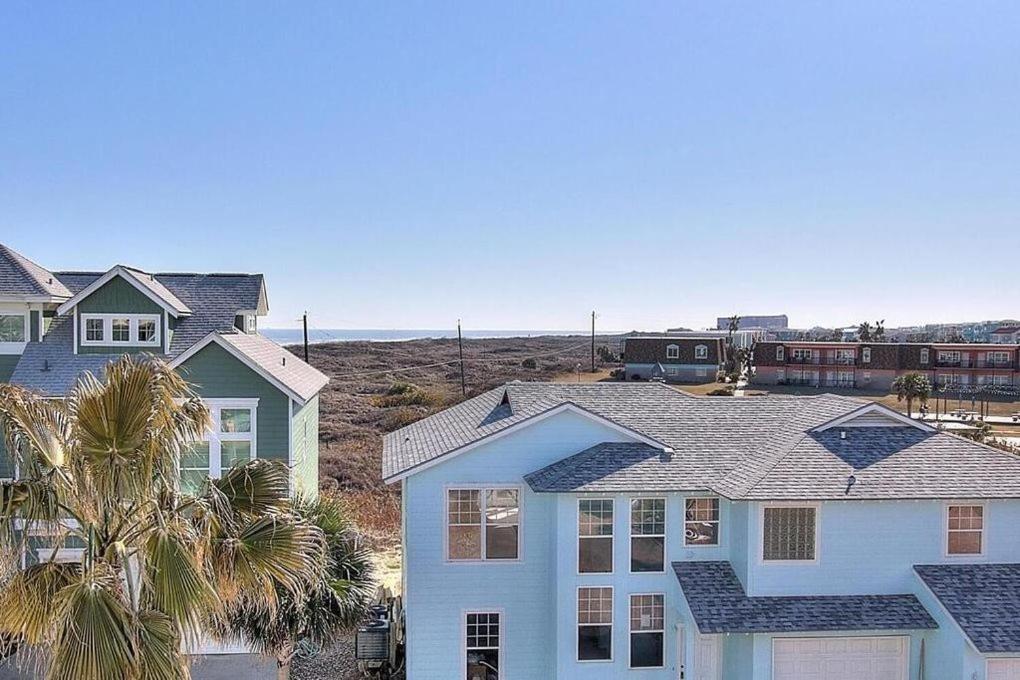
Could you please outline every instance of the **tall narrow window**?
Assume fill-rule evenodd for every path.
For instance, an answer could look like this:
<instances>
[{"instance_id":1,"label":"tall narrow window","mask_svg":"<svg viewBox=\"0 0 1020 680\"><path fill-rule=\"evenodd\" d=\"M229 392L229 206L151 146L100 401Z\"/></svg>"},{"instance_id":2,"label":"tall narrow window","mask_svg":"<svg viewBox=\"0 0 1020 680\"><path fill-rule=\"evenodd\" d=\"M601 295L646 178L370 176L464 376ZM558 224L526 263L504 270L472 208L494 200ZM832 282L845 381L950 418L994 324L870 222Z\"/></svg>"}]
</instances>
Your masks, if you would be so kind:
<instances>
[{"instance_id":1,"label":"tall narrow window","mask_svg":"<svg viewBox=\"0 0 1020 680\"><path fill-rule=\"evenodd\" d=\"M871 363L871 347L862 347L861 353L862 363Z\"/></svg>"},{"instance_id":2,"label":"tall narrow window","mask_svg":"<svg viewBox=\"0 0 1020 680\"><path fill-rule=\"evenodd\" d=\"M762 529L763 551L763 561L814 561L816 554L816 507L774 506L776 507L764 507Z\"/></svg>"},{"instance_id":3,"label":"tall narrow window","mask_svg":"<svg viewBox=\"0 0 1020 680\"><path fill-rule=\"evenodd\" d=\"M579 661L607 661L612 659L613 587L584 587L578 589L578 637L577 652Z\"/></svg>"},{"instance_id":4,"label":"tall narrow window","mask_svg":"<svg viewBox=\"0 0 1020 680\"><path fill-rule=\"evenodd\" d=\"M688 546L715 546L719 544L719 500L715 498L687 498L685 502L684 544Z\"/></svg>"},{"instance_id":5,"label":"tall narrow window","mask_svg":"<svg viewBox=\"0 0 1020 680\"><path fill-rule=\"evenodd\" d=\"M660 594L642 594L630 596L630 668L658 668L664 666L664 596Z\"/></svg>"},{"instance_id":6,"label":"tall narrow window","mask_svg":"<svg viewBox=\"0 0 1020 680\"><path fill-rule=\"evenodd\" d=\"M519 490L511 488L492 488L488 489L452 489L448 491L448 539L447 558L452 561L465 560L512 560L518 558L520 521L519 514Z\"/></svg>"},{"instance_id":7,"label":"tall narrow window","mask_svg":"<svg viewBox=\"0 0 1020 680\"><path fill-rule=\"evenodd\" d=\"M212 426L201 440L192 443L182 454L180 463L181 489L189 493L197 491L207 477L217 478L232 467L253 460L256 455L256 409L255 400L233 400L218 403L214 400L207 400Z\"/></svg>"},{"instance_id":8,"label":"tall narrow window","mask_svg":"<svg viewBox=\"0 0 1020 680\"><path fill-rule=\"evenodd\" d=\"M579 499L578 504L578 573L611 573L613 569L613 531L614 501L610 499Z\"/></svg>"},{"instance_id":9,"label":"tall narrow window","mask_svg":"<svg viewBox=\"0 0 1020 680\"><path fill-rule=\"evenodd\" d=\"M631 572L664 572L665 544L665 498L643 498L631 500Z\"/></svg>"},{"instance_id":10,"label":"tall narrow window","mask_svg":"<svg viewBox=\"0 0 1020 680\"><path fill-rule=\"evenodd\" d=\"M920 351L919 362L922 364L928 364L930 356L929 355L929 348L921 348Z\"/></svg>"},{"instance_id":11,"label":"tall narrow window","mask_svg":"<svg viewBox=\"0 0 1020 680\"><path fill-rule=\"evenodd\" d=\"M500 613L467 613L466 618L466 680L499 680L501 628Z\"/></svg>"},{"instance_id":12,"label":"tall narrow window","mask_svg":"<svg viewBox=\"0 0 1020 680\"><path fill-rule=\"evenodd\" d=\"M776 349L776 357L777 361L783 361L785 358L785 346L779 345Z\"/></svg>"},{"instance_id":13,"label":"tall narrow window","mask_svg":"<svg viewBox=\"0 0 1020 680\"><path fill-rule=\"evenodd\" d=\"M983 542L984 508L980 505L950 505L948 509L947 542L947 555L979 555L983 553Z\"/></svg>"}]
</instances>

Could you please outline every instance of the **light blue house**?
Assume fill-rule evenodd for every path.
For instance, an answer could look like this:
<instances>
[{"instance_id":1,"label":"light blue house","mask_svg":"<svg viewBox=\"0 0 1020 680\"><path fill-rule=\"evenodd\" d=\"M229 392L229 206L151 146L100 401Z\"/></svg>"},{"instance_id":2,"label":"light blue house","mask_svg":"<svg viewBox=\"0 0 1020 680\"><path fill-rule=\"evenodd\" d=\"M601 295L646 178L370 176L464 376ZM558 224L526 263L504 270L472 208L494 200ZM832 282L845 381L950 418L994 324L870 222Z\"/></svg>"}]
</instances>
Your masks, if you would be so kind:
<instances>
[{"instance_id":1,"label":"light blue house","mask_svg":"<svg viewBox=\"0 0 1020 680\"><path fill-rule=\"evenodd\" d=\"M934 429L879 405L832 395L810 397L700 398L657 384L561 385L512 382L390 434L385 439L383 476L402 487L408 670L410 679L525 680L626 678L664 680L1016 680L1020 670L1020 458Z\"/></svg>"}]
</instances>

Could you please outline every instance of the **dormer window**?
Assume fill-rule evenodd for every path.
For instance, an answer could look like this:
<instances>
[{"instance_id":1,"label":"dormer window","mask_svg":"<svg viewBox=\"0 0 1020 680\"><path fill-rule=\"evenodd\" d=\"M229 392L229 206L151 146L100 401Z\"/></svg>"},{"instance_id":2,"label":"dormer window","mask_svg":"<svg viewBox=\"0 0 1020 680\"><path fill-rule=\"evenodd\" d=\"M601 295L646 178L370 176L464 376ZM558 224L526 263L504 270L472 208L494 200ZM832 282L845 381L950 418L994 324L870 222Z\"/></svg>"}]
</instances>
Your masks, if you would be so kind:
<instances>
[{"instance_id":1,"label":"dormer window","mask_svg":"<svg viewBox=\"0 0 1020 680\"><path fill-rule=\"evenodd\" d=\"M81 346L106 346L110 347L123 346L156 347L160 344L160 315L122 314L81 314Z\"/></svg>"},{"instance_id":2,"label":"dormer window","mask_svg":"<svg viewBox=\"0 0 1020 680\"><path fill-rule=\"evenodd\" d=\"M678 359L680 354L678 345L672 344L667 346L666 351L666 355L667 359Z\"/></svg>"},{"instance_id":3,"label":"dormer window","mask_svg":"<svg viewBox=\"0 0 1020 680\"><path fill-rule=\"evenodd\" d=\"M695 348L695 359L708 359L708 347L705 345L697 345Z\"/></svg>"}]
</instances>

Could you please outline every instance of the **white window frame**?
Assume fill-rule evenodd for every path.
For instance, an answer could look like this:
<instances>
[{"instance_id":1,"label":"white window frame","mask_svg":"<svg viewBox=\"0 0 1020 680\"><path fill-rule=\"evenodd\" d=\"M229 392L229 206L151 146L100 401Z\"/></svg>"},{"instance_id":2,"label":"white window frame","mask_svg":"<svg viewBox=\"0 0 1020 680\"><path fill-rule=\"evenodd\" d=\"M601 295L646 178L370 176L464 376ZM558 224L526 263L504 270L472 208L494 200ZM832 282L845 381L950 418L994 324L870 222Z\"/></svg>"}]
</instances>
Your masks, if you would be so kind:
<instances>
[{"instance_id":1,"label":"white window frame","mask_svg":"<svg viewBox=\"0 0 1020 680\"><path fill-rule=\"evenodd\" d=\"M954 362L962 362L962 352L955 350L939 350L938 355L938 361L941 362L947 361Z\"/></svg>"},{"instance_id":2,"label":"white window frame","mask_svg":"<svg viewBox=\"0 0 1020 680\"><path fill-rule=\"evenodd\" d=\"M945 502L943 506L943 554L947 559L958 560L985 558L987 550L988 503L981 501L954 500ZM982 526L980 530L981 542L981 550L977 553L950 553L949 548L949 538L950 534L949 523L949 513L951 507L982 507Z\"/></svg>"},{"instance_id":3,"label":"white window frame","mask_svg":"<svg viewBox=\"0 0 1020 680\"><path fill-rule=\"evenodd\" d=\"M679 345L675 344L671 344L666 346L666 359L678 359L680 355L679 349Z\"/></svg>"},{"instance_id":4,"label":"white window frame","mask_svg":"<svg viewBox=\"0 0 1020 680\"><path fill-rule=\"evenodd\" d=\"M24 336L25 340L22 342L0 342L0 355L22 354L28 342L31 338L31 325L30 310L26 308L0 307L0 315L5 316L19 316L23 317L24 329Z\"/></svg>"},{"instance_id":5,"label":"white window frame","mask_svg":"<svg viewBox=\"0 0 1020 680\"><path fill-rule=\"evenodd\" d=\"M921 348L919 356L919 363L926 365L930 363L930 353L929 348Z\"/></svg>"},{"instance_id":6,"label":"white window frame","mask_svg":"<svg viewBox=\"0 0 1020 680\"><path fill-rule=\"evenodd\" d=\"M248 334L255 334L257 331L257 318L255 314L245 314L245 332Z\"/></svg>"},{"instance_id":7,"label":"white window frame","mask_svg":"<svg viewBox=\"0 0 1020 680\"><path fill-rule=\"evenodd\" d=\"M871 363L872 353L872 347L861 347L861 359L862 363Z\"/></svg>"},{"instance_id":8,"label":"white window frame","mask_svg":"<svg viewBox=\"0 0 1020 680\"><path fill-rule=\"evenodd\" d=\"M785 361L785 346L779 344L776 349L776 357L777 361Z\"/></svg>"},{"instance_id":9,"label":"white window frame","mask_svg":"<svg viewBox=\"0 0 1020 680\"><path fill-rule=\"evenodd\" d=\"M803 359L810 360L813 358L813 354L814 350L810 348L794 348L792 351L792 355L794 359Z\"/></svg>"},{"instance_id":10,"label":"white window frame","mask_svg":"<svg viewBox=\"0 0 1020 680\"><path fill-rule=\"evenodd\" d=\"M466 676L467 656L469 649L492 649L490 648L467 648L467 621L469 615L489 615L496 614L499 618L499 638L497 651L498 667L498 677L502 679L507 677L505 669L505 626L506 618L504 609L495 607L491 608L475 608L462 610L461 617L461 671L462 677Z\"/></svg>"},{"instance_id":11,"label":"white window frame","mask_svg":"<svg viewBox=\"0 0 1020 680\"><path fill-rule=\"evenodd\" d=\"M255 460L257 456L257 415L259 398L210 398L202 400L210 412L211 426L207 429L205 437L198 441L209 443L209 478L216 479L222 477L222 441L251 441L250 460ZM220 433L221 423L221 413L222 409L248 409L251 413L251 433Z\"/></svg>"},{"instance_id":12,"label":"white window frame","mask_svg":"<svg viewBox=\"0 0 1020 680\"><path fill-rule=\"evenodd\" d=\"M161 346L161 327L162 315L152 314L81 313L79 345L83 347L147 347L157 348ZM126 319L129 323L129 339L125 341L114 341L112 334L112 325L114 320ZM138 326L140 321L153 321L155 325L155 334L153 340L145 342L138 340ZM88 321L98 319L103 322L103 340L89 340L87 336Z\"/></svg>"},{"instance_id":13,"label":"white window frame","mask_svg":"<svg viewBox=\"0 0 1020 680\"><path fill-rule=\"evenodd\" d=\"M683 544L685 548L703 549L710 548L717 548L721 546L723 541L722 531L722 505L720 499L714 496L691 496L682 498ZM714 523L716 524L716 543L712 544L692 544L687 542L686 529L686 525L688 521L686 517L686 505L688 501L705 501L703 500L716 501L717 518Z\"/></svg>"},{"instance_id":14,"label":"white window frame","mask_svg":"<svg viewBox=\"0 0 1020 680\"><path fill-rule=\"evenodd\" d=\"M986 363L992 363L1004 365L1008 364L1010 360L1008 351L988 351L986 354Z\"/></svg>"},{"instance_id":15,"label":"white window frame","mask_svg":"<svg viewBox=\"0 0 1020 680\"><path fill-rule=\"evenodd\" d=\"M703 344L695 346L695 350L694 359L708 359L708 346Z\"/></svg>"},{"instance_id":16,"label":"white window frame","mask_svg":"<svg viewBox=\"0 0 1020 680\"><path fill-rule=\"evenodd\" d=\"M444 487L442 507L443 517L443 559L446 564L455 565L467 564L472 565L484 564L488 565L513 564L523 562L524 556L524 495L522 486L517 484L494 484L452 484ZM518 494L517 541L517 557L510 559L485 557L485 553L487 525L485 514L485 500L486 492L491 490L517 490ZM458 559L451 559L449 551L449 491L472 490L479 491L480 510L481 516L480 553L482 557L478 558Z\"/></svg>"},{"instance_id":17,"label":"white window frame","mask_svg":"<svg viewBox=\"0 0 1020 680\"><path fill-rule=\"evenodd\" d=\"M667 640L665 632L667 611L665 594L660 592L652 593L631 593L628 597L627 617L628 633L627 640L628 670L652 670L665 668L667 653ZM662 629L634 631L632 627L632 611L634 597L660 597L662 601ZM634 667L631 655L632 641L633 635L650 634L657 634L662 634L662 664L655 666L646 666Z\"/></svg>"},{"instance_id":18,"label":"white window frame","mask_svg":"<svg viewBox=\"0 0 1020 680\"><path fill-rule=\"evenodd\" d=\"M613 574L615 570L615 526L617 517L614 497L596 497L578 498L575 506L576 512L575 524L577 535L576 573L579 576ZM583 501L608 501L612 510L612 517L611 528L612 532L608 537L604 536L582 536L580 530L580 519L581 515L580 506ZM581 542L583 538L599 538L603 539L608 538L610 545L610 557L611 563L609 572L582 572L580 568Z\"/></svg>"},{"instance_id":19,"label":"white window frame","mask_svg":"<svg viewBox=\"0 0 1020 680\"><path fill-rule=\"evenodd\" d=\"M600 585L592 584L579 586L576 589L574 602L575 616L575 630L574 634L575 648L575 662L584 664L613 663L615 657L616 647L614 636L615 630L615 588L611 585ZM580 623L580 593L581 589L608 589L610 593L610 620L608 624L603 623L595 624L588 623L584 624ZM580 659L579 639L580 628L584 626L608 626L610 630L609 638L611 646L609 658L605 659Z\"/></svg>"},{"instance_id":20,"label":"white window frame","mask_svg":"<svg viewBox=\"0 0 1020 680\"><path fill-rule=\"evenodd\" d=\"M668 498L660 496L635 496L627 499L628 555L627 563L628 573L634 575L660 575L666 572L668 560L668 547L667 543L668 529ZM649 501L663 501L663 534L634 534L632 514L634 502ZM662 569L658 571L633 571L633 542L634 538L661 538L663 543L663 552Z\"/></svg>"},{"instance_id":21,"label":"white window frame","mask_svg":"<svg viewBox=\"0 0 1020 680\"><path fill-rule=\"evenodd\" d=\"M775 502L766 502L760 504L758 523L757 558L759 564L770 566L796 566L817 565L820 561L821 545L820 541L821 533L821 503L814 501L803 502L797 501L777 501ZM764 534L765 512L767 508L813 508L815 512L814 533L814 558L810 560L766 560L764 556Z\"/></svg>"},{"instance_id":22,"label":"white window frame","mask_svg":"<svg viewBox=\"0 0 1020 680\"><path fill-rule=\"evenodd\" d=\"M55 550L51 547L40 547L36 549L36 555L38 562L71 563L78 563L82 561L84 554L84 548L58 548Z\"/></svg>"}]
</instances>

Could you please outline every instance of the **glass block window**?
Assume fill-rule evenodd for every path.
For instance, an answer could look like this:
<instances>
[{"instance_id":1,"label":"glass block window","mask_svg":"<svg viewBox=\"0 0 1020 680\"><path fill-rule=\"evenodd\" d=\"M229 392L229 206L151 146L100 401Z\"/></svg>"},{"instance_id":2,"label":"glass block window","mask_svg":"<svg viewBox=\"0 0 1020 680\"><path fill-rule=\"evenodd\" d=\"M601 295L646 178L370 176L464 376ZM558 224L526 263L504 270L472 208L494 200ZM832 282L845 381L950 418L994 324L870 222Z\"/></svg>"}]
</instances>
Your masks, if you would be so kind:
<instances>
[{"instance_id":1,"label":"glass block window","mask_svg":"<svg viewBox=\"0 0 1020 680\"><path fill-rule=\"evenodd\" d=\"M664 666L664 594L641 594L630 596L630 668L655 668Z\"/></svg>"},{"instance_id":2,"label":"glass block window","mask_svg":"<svg viewBox=\"0 0 1020 680\"><path fill-rule=\"evenodd\" d=\"M499 613L467 613L466 618L466 680L500 680L500 630L501 622Z\"/></svg>"},{"instance_id":3,"label":"glass block window","mask_svg":"<svg viewBox=\"0 0 1020 680\"><path fill-rule=\"evenodd\" d=\"M610 499L580 499L578 503L578 573L611 573L613 569L613 531L614 501Z\"/></svg>"},{"instance_id":4,"label":"glass block window","mask_svg":"<svg viewBox=\"0 0 1020 680\"><path fill-rule=\"evenodd\" d=\"M984 507L979 505L950 505L948 509L947 540L947 554L952 555L982 555L983 548Z\"/></svg>"},{"instance_id":5,"label":"glass block window","mask_svg":"<svg viewBox=\"0 0 1020 680\"><path fill-rule=\"evenodd\" d=\"M714 546L719 544L719 500L715 498L687 498L685 504L684 545L689 546Z\"/></svg>"},{"instance_id":6,"label":"glass block window","mask_svg":"<svg viewBox=\"0 0 1020 680\"><path fill-rule=\"evenodd\" d=\"M448 541L447 558L451 560L509 560L518 558L520 525L519 490L506 488L494 489L452 489L448 491Z\"/></svg>"},{"instance_id":7,"label":"glass block window","mask_svg":"<svg viewBox=\"0 0 1020 680\"><path fill-rule=\"evenodd\" d=\"M641 498L631 500L631 572L663 572L665 567L665 498Z\"/></svg>"},{"instance_id":8,"label":"glass block window","mask_svg":"<svg viewBox=\"0 0 1020 680\"><path fill-rule=\"evenodd\" d=\"M815 559L816 551L816 507L799 507L777 506L779 507L764 507L763 530L763 561L811 561Z\"/></svg>"},{"instance_id":9,"label":"glass block window","mask_svg":"<svg viewBox=\"0 0 1020 680\"><path fill-rule=\"evenodd\" d=\"M612 659L613 588L609 587L587 587L578 589L578 641L577 648L579 661L606 661Z\"/></svg>"}]
</instances>

